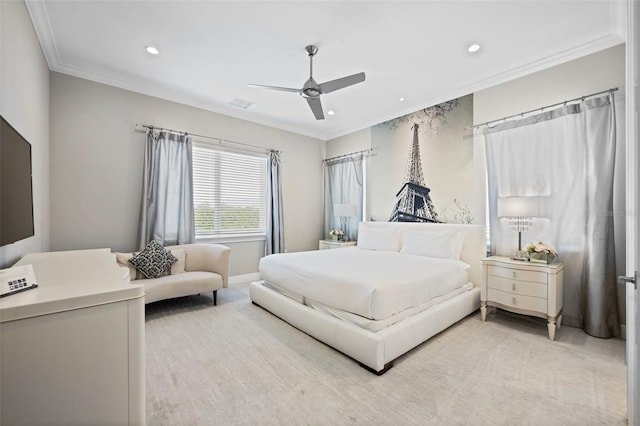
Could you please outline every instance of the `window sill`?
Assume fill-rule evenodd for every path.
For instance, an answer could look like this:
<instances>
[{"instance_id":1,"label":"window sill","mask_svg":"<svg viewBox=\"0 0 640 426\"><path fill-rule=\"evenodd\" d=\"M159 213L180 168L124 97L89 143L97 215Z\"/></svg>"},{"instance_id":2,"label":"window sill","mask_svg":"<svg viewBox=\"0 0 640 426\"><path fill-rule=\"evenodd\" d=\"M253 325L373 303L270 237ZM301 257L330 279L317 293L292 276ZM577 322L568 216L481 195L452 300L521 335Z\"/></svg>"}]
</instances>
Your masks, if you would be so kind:
<instances>
[{"instance_id":1,"label":"window sill","mask_svg":"<svg viewBox=\"0 0 640 426\"><path fill-rule=\"evenodd\" d=\"M227 234L229 235L209 236L196 236L195 242L200 243L221 243L219 244L229 243L246 242L265 241L267 237L263 234L248 235L236 234Z\"/></svg>"}]
</instances>

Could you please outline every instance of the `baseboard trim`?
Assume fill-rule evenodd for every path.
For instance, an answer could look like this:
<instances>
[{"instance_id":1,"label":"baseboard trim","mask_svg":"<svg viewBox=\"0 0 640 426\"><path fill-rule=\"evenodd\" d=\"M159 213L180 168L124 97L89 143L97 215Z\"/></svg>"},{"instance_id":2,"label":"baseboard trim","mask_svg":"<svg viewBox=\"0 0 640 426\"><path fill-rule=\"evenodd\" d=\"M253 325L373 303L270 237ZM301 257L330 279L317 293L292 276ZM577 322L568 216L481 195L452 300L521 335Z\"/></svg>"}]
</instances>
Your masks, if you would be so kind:
<instances>
[{"instance_id":1,"label":"baseboard trim","mask_svg":"<svg viewBox=\"0 0 640 426\"><path fill-rule=\"evenodd\" d=\"M258 280L260 279L260 275L256 272L257 273L246 274L233 276L229 277L229 281L228 286L231 287L238 286L245 283Z\"/></svg>"}]
</instances>

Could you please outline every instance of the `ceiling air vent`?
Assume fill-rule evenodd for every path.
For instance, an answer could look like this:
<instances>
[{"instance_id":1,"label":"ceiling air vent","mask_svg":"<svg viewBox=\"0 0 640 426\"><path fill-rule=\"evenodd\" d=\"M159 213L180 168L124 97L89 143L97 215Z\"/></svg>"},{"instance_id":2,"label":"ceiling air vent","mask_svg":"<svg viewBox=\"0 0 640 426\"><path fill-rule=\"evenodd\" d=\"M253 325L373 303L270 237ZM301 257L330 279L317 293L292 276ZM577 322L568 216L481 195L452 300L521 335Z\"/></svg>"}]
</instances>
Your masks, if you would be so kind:
<instances>
[{"instance_id":1,"label":"ceiling air vent","mask_svg":"<svg viewBox=\"0 0 640 426\"><path fill-rule=\"evenodd\" d=\"M243 109L246 109L254 103L252 102L238 98L234 98L230 103L232 106Z\"/></svg>"}]
</instances>

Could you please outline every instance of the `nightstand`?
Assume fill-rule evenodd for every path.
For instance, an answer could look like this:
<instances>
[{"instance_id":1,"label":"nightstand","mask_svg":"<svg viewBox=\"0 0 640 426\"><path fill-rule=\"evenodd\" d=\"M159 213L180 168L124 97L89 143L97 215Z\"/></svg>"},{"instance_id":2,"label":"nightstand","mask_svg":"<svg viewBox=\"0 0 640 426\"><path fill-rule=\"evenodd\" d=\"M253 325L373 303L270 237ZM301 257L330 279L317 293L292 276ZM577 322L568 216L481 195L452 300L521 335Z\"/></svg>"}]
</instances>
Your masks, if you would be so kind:
<instances>
[{"instance_id":1,"label":"nightstand","mask_svg":"<svg viewBox=\"0 0 640 426\"><path fill-rule=\"evenodd\" d=\"M481 286L481 311L482 321L486 321L487 307L496 307L512 312L548 319L548 333L550 341L555 339L555 330L561 327L563 301L563 264L558 262L549 264L538 264L522 261L516 261L506 257L491 256L482 260L483 270Z\"/></svg>"},{"instance_id":2,"label":"nightstand","mask_svg":"<svg viewBox=\"0 0 640 426\"><path fill-rule=\"evenodd\" d=\"M324 240L320 240L319 243L319 250L344 248L356 246L357 242L355 241L342 241Z\"/></svg>"}]
</instances>

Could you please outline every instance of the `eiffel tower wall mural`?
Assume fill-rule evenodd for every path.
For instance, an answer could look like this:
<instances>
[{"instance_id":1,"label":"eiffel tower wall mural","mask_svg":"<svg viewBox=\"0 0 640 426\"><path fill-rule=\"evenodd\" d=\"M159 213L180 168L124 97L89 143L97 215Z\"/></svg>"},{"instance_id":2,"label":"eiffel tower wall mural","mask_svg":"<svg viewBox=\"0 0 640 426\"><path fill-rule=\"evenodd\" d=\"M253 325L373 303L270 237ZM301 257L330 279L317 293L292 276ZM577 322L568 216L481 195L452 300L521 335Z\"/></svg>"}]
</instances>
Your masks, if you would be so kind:
<instances>
[{"instance_id":1,"label":"eiffel tower wall mural","mask_svg":"<svg viewBox=\"0 0 640 426\"><path fill-rule=\"evenodd\" d=\"M421 222L474 223L471 205L474 185L473 178L473 140L468 129L472 124L473 95L468 95L408 114L372 127L371 144L375 154L371 159L370 192L369 196L371 219L378 221Z\"/></svg>"}]
</instances>

